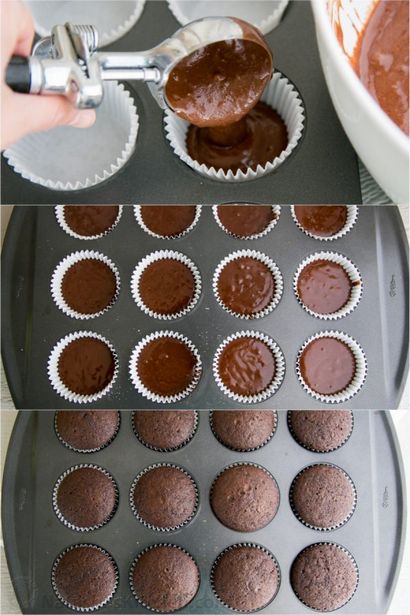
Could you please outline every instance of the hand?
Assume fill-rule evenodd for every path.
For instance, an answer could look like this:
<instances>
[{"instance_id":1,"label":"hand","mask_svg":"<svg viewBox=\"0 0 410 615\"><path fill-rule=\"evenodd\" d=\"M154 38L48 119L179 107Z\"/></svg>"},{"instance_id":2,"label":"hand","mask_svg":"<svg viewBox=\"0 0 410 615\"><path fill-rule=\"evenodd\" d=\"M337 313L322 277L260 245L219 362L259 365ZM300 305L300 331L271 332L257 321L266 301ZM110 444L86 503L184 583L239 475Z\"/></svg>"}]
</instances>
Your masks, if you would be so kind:
<instances>
[{"instance_id":1,"label":"hand","mask_svg":"<svg viewBox=\"0 0 410 615\"><path fill-rule=\"evenodd\" d=\"M21 0L0 0L1 22L1 150L6 148L25 135L31 132L44 131L60 125L68 125L83 128L91 126L95 120L95 110L79 110L73 107L66 98L62 96L30 95L13 92L5 83L5 75L6 69L12 55L29 56L31 50L34 34L33 20L30 11L24 5Z\"/></svg>"}]
</instances>

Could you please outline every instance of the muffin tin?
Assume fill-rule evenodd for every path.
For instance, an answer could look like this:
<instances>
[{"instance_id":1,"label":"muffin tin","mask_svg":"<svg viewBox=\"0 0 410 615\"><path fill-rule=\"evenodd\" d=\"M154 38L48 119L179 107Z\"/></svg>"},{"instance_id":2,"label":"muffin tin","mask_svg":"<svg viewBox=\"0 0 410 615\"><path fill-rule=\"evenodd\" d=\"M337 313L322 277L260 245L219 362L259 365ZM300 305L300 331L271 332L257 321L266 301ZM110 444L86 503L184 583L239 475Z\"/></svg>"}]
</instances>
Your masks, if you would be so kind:
<instances>
[{"instance_id":1,"label":"muffin tin","mask_svg":"<svg viewBox=\"0 0 410 615\"><path fill-rule=\"evenodd\" d=\"M68 546L84 542L98 545L111 554L119 567L119 585L113 600L100 611L104 613L148 613L135 601L130 589L128 577L132 561L140 551L156 543L167 542L186 548L200 568L201 584L197 595L182 613L229 613L214 596L210 584L210 574L213 562L221 551L232 544L243 542L257 543L267 548L277 559L281 572L281 585L275 600L261 612L288 614L312 612L296 598L289 581L290 568L296 555L308 545L319 542L334 542L344 547L353 555L359 569L359 584L355 594L339 612L369 614L386 613L394 589L402 554L406 511L402 463L393 426L388 412L355 412L352 435L342 447L332 453L322 454L310 452L298 445L289 432L285 410L279 412L276 432L269 442L257 451L237 454L220 444L211 432L208 412L200 412L198 431L188 445L174 453L158 453L143 446L133 434L131 412L121 411L121 428L112 443L98 453L80 454L68 449L58 440L54 430L54 411L19 413L10 444L4 472L2 511L3 535L10 572L20 606L24 613L66 613L71 612L56 598L51 585L51 572L54 560ZM216 474L235 461L260 464L273 474L279 486L281 499L277 515L264 529L247 534L226 529L212 513L209 502L209 491ZM129 489L136 475L147 466L159 462L174 463L187 469L198 483L200 504L196 517L180 531L165 534L148 529L135 518L129 504ZM334 463L349 474L357 490L357 508L343 527L333 531L314 531L297 520L289 505L289 489L293 479L302 468L317 462ZM85 534L65 527L58 519L52 507L52 490L60 474L73 465L82 463L98 464L111 473L119 486L119 507L113 518L103 527Z\"/></svg>"},{"instance_id":2,"label":"muffin tin","mask_svg":"<svg viewBox=\"0 0 410 615\"><path fill-rule=\"evenodd\" d=\"M323 247L324 242L310 238L300 231L293 220L289 207L282 206L278 222L268 234L256 240L240 240L228 235L216 224L211 207L203 206L198 222L188 235L172 240L157 239L145 233L136 221L132 207L124 207L121 219L116 228L101 239L83 241L69 236L58 224L53 207L15 207L3 248L2 305L3 360L16 408L47 409L66 408L68 403L53 390L47 375L47 363L54 345L70 332L89 330L108 338L119 357L119 376L108 394L93 402L90 407L133 409L158 407L138 394L131 381L128 369L129 358L137 343L148 334L163 330L173 330L190 339L199 351L203 369L199 384L191 394L176 404L162 404L162 408L242 408L244 404L235 402L220 390L211 371L215 352L222 341L241 330L252 330L266 335L277 343L284 355L286 367L283 382L274 395L256 405L260 408L323 408L336 406L317 401L302 388L296 373L296 360L299 349L310 336L327 329L340 331L354 338L362 347L367 360L367 376L361 390L344 404L348 408L394 408L398 406L407 370L408 344L408 267L407 244L398 210L392 207L361 207L354 227L345 236L325 244L355 262L363 281L363 294L358 305L352 313L332 323L311 316L299 304L293 291L293 276L300 262ZM174 321L164 321L145 315L132 298L130 287L131 275L137 263L149 253L162 249L172 249L187 255L198 267L202 280L202 293L196 306L185 316ZM218 305L212 290L212 277L219 262L229 254L243 248L249 248L267 254L278 266L284 280L284 291L279 304L265 317L247 321L234 317ZM102 253L111 259L119 270L121 285L120 297L112 308L100 316L83 322L69 317L56 307L50 291L50 282L54 269L64 257L85 247Z\"/></svg>"},{"instance_id":3,"label":"muffin tin","mask_svg":"<svg viewBox=\"0 0 410 615\"><path fill-rule=\"evenodd\" d=\"M306 117L304 134L297 147L285 162L274 172L256 180L239 184L220 182L205 178L190 168L174 154L165 136L163 111L158 107L145 84L134 82L125 84L134 99L139 117L139 127L135 151L131 158L117 174L97 186L80 191L68 192L53 191L23 179L2 159L2 201L9 204L70 203L111 203L117 201L128 204L137 201L162 203L172 201L176 203L229 201L237 199L239 189L241 200L269 202L274 198L278 202L331 203L362 203L362 196L357 156L342 128L333 107L324 78L318 52L312 11L309 2L294 1L289 4L278 27L267 35L266 39L273 51L274 66L295 85L304 103ZM115 51L149 49L174 33L181 26L172 14L167 2L147 1L142 15L131 31L109 48ZM93 156L93 152L81 152L80 146L79 155Z\"/></svg>"}]
</instances>

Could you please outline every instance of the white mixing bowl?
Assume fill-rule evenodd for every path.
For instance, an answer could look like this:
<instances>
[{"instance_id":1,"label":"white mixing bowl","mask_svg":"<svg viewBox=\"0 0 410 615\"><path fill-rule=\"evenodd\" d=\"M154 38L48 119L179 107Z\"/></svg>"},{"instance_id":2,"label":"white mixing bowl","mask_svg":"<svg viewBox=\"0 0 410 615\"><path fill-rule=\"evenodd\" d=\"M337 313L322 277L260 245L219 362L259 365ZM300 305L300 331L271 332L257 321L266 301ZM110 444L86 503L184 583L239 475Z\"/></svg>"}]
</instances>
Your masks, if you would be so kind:
<instances>
[{"instance_id":1,"label":"white mixing bowl","mask_svg":"<svg viewBox=\"0 0 410 615\"><path fill-rule=\"evenodd\" d=\"M354 148L370 172L383 189L395 203L409 204L409 138L390 118L375 101L361 82L352 67L351 61L358 37L364 27L375 0L311 0L312 4L321 61L329 91L338 116ZM337 32L342 40L339 42Z\"/></svg>"}]
</instances>

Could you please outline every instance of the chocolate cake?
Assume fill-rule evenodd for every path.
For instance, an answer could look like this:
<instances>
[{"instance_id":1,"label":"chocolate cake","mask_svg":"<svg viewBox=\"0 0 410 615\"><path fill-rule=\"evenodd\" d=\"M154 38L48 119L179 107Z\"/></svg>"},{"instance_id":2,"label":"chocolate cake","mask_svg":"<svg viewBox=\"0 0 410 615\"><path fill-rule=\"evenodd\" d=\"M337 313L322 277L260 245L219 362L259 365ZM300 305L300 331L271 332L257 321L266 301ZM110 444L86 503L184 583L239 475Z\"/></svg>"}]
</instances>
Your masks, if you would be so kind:
<instances>
[{"instance_id":1,"label":"chocolate cake","mask_svg":"<svg viewBox=\"0 0 410 615\"><path fill-rule=\"evenodd\" d=\"M222 524L231 529L242 532L253 532L266 526L275 517L279 504L279 490L276 482L270 474L261 467L250 464L232 465L224 470L215 480L211 489L210 499L213 512Z\"/></svg>"},{"instance_id":2,"label":"chocolate cake","mask_svg":"<svg viewBox=\"0 0 410 615\"><path fill-rule=\"evenodd\" d=\"M70 471L62 480L56 490L54 500L54 506L57 514L61 520L66 522L75 529L93 529L104 524L113 516L117 503L117 491L113 479L100 469L95 467L80 467Z\"/></svg>"},{"instance_id":3,"label":"chocolate cake","mask_svg":"<svg viewBox=\"0 0 410 615\"><path fill-rule=\"evenodd\" d=\"M58 372L61 380L66 387L72 392L84 395L92 395L98 393L108 386L113 379L115 368L115 360L112 352L106 343L99 339L92 337L80 337L69 342L62 351L58 360Z\"/></svg>"},{"instance_id":4,"label":"chocolate cake","mask_svg":"<svg viewBox=\"0 0 410 615\"><path fill-rule=\"evenodd\" d=\"M355 592L358 582L358 574L356 565L351 555L338 545L331 543L319 543L310 546L299 553L291 568L291 583L297 597L307 606L321 612L328 612L340 608L348 602Z\"/></svg>"},{"instance_id":5,"label":"chocolate cake","mask_svg":"<svg viewBox=\"0 0 410 615\"><path fill-rule=\"evenodd\" d=\"M219 205L217 208L217 214L220 222L227 233L239 238L251 238L259 235L264 232L276 217L271 205L262 205L250 204L248 205Z\"/></svg>"},{"instance_id":6,"label":"chocolate cake","mask_svg":"<svg viewBox=\"0 0 410 615\"><path fill-rule=\"evenodd\" d=\"M349 410L338 410L308 411L299 410L288 412L288 423L291 434L299 444L305 448L314 452L325 453L335 450L344 444L347 440L352 432L353 426L353 413Z\"/></svg>"},{"instance_id":7,"label":"chocolate cake","mask_svg":"<svg viewBox=\"0 0 410 615\"><path fill-rule=\"evenodd\" d=\"M227 607L242 612L252 612L263 608L269 604L275 596L279 587L280 579L277 564L270 554L258 546L239 544L227 549L216 561L212 576L212 585L217 596Z\"/></svg>"},{"instance_id":8,"label":"chocolate cake","mask_svg":"<svg viewBox=\"0 0 410 615\"><path fill-rule=\"evenodd\" d=\"M134 596L147 608L164 613L170 613L181 609L190 603L198 591L200 578L198 568L192 557L187 552L176 546L168 544L164 545L155 545L141 554L137 559L131 573L131 583Z\"/></svg>"},{"instance_id":9,"label":"chocolate cake","mask_svg":"<svg viewBox=\"0 0 410 615\"><path fill-rule=\"evenodd\" d=\"M61 441L67 446L79 452L92 452L100 449L109 444L116 434L120 423L120 416L118 411L112 410L101 410L71 411L66 410L62 411L57 411L55 415L55 424L56 432Z\"/></svg>"},{"instance_id":10,"label":"chocolate cake","mask_svg":"<svg viewBox=\"0 0 410 615\"><path fill-rule=\"evenodd\" d=\"M184 233L194 222L196 214L196 206L192 205L142 205L140 208L140 215L145 226L154 234L166 238L174 238Z\"/></svg>"},{"instance_id":11,"label":"chocolate cake","mask_svg":"<svg viewBox=\"0 0 410 615\"><path fill-rule=\"evenodd\" d=\"M197 489L193 480L182 468L168 465L157 465L142 473L135 483L132 489L132 501L135 514L146 524L155 529L161 530L174 529L187 523L195 514L198 503Z\"/></svg>"},{"instance_id":12,"label":"chocolate cake","mask_svg":"<svg viewBox=\"0 0 410 615\"><path fill-rule=\"evenodd\" d=\"M143 304L154 313L162 315L175 315L187 308L193 299L195 290L195 278L190 268L185 264L175 259L169 258L165 258L156 260L147 266L143 271L139 279L139 286L138 291Z\"/></svg>"},{"instance_id":13,"label":"chocolate cake","mask_svg":"<svg viewBox=\"0 0 410 615\"><path fill-rule=\"evenodd\" d=\"M294 205L294 212L299 223L307 232L319 237L332 237L341 231L345 225L347 220L347 207L344 205Z\"/></svg>"},{"instance_id":14,"label":"chocolate cake","mask_svg":"<svg viewBox=\"0 0 410 615\"><path fill-rule=\"evenodd\" d=\"M330 395L339 393L347 388L354 378L356 370L356 362L352 351L346 343L338 339L324 336L314 339L308 343L302 352L299 361L300 369L302 377L308 386L317 393L323 395Z\"/></svg>"},{"instance_id":15,"label":"chocolate cake","mask_svg":"<svg viewBox=\"0 0 410 615\"><path fill-rule=\"evenodd\" d=\"M196 425L196 412L192 410L160 411L162 410L146 411L141 410L133 412L133 428L139 440L145 445L156 450L164 451L177 450L186 444L192 437L194 433Z\"/></svg>"},{"instance_id":16,"label":"chocolate cake","mask_svg":"<svg viewBox=\"0 0 410 615\"><path fill-rule=\"evenodd\" d=\"M231 410L224 411L220 410L212 411L211 418L211 427L214 434L220 442L228 448L232 450L243 452L254 450L261 447L269 441L276 429L276 413L272 411L240 410L235 411Z\"/></svg>"},{"instance_id":17,"label":"chocolate cake","mask_svg":"<svg viewBox=\"0 0 410 615\"><path fill-rule=\"evenodd\" d=\"M98 236L105 233L111 229L117 221L119 213L119 206L99 205L72 205L74 206L64 205L64 217L66 224L77 234L86 237Z\"/></svg>"},{"instance_id":18,"label":"chocolate cake","mask_svg":"<svg viewBox=\"0 0 410 615\"><path fill-rule=\"evenodd\" d=\"M337 312L347 304L350 298L352 287L352 283L348 275L343 266L339 264L326 259L318 259L306 265L299 274L297 284L297 290L299 298L305 307L318 314L331 314Z\"/></svg>"},{"instance_id":19,"label":"chocolate cake","mask_svg":"<svg viewBox=\"0 0 410 615\"><path fill-rule=\"evenodd\" d=\"M94 258L85 258L74 263L68 268L63 277L61 287L62 295L66 304L73 310L81 314L96 314L104 310L112 304L115 298L117 291L116 277L112 269L106 263Z\"/></svg>"}]
</instances>

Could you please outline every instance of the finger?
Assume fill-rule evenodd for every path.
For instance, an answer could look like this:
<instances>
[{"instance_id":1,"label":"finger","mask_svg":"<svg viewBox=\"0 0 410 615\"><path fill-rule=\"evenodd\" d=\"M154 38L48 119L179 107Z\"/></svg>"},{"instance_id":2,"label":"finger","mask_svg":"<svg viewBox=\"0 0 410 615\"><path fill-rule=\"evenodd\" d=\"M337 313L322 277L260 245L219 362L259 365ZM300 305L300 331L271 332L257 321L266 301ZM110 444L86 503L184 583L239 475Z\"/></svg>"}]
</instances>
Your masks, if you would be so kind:
<instances>
[{"instance_id":1,"label":"finger","mask_svg":"<svg viewBox=\"0 0 410 615\"><path fill-rule=\"evenodd\" d=\"M30 55L34 37L34 24L32 15L30 11L23 3L19 1L19 5L17 17L18 37L16 41L13 53L17 55L21 55L26 56Z\"/></svg>"}]
</instances>

